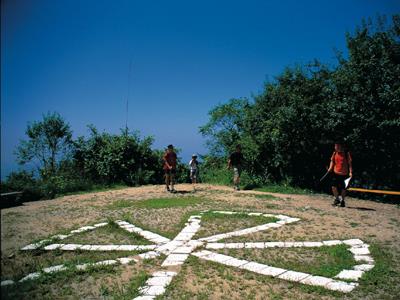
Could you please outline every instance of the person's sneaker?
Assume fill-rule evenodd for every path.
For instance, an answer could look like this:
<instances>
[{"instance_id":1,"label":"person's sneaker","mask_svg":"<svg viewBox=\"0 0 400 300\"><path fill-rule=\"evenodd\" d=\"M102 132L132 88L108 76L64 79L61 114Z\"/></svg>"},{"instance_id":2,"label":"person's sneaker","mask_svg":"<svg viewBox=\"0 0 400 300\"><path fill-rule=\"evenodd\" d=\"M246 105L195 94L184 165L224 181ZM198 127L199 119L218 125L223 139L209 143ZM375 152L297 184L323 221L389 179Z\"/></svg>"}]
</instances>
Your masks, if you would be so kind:
<instances>
[{"instance_id":1,"label":"person's sneaker","mask_svg":"<svg viewBox=\"0 0 400 300\"><path fill-rule=\"evenodd\" d=\"M336 206L340 204L340 202L339 198L335 198L333 204L332 202L332 206Z\"/></svg>"},{"instance_id":2,"label":"person's sneaker","mask_svg":"<svg viewBox=\"0 0 400 300\"><path fill-rule=\"evenodd\" d=\"M166 187L166 192L170 192L170 191L169 187Z\"/></svg>"},{"instance_id":3,"label":"person's sneaker","mask_svg":"<svg viewBox=\"0 0 400 300\"><path fill-rule=\"evenodd\" d=\"M340 207L345 207L345 202L343 199L340 203Z\"/></svg>"},{"instance_id":4,"label":"person's sneaker","mask_svg":"<svg viewBox=\"0 0 400 300\"><path fill-rule=\"evenodd\" d=\"M171 190L171 193L176 193L177 192L173 187Z\"/></svg>"}]
</instances>

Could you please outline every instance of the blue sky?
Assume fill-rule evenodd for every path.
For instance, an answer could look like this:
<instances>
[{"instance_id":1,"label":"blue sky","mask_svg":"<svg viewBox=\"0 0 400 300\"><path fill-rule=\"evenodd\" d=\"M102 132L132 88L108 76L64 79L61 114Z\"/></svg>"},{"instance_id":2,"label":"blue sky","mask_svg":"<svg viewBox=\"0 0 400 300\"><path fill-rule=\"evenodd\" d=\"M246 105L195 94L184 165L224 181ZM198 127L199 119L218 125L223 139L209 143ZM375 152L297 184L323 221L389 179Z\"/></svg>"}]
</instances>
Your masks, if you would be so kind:
<instances>
[{"instance_id":1,"label":"blue sky","mask_svg":"<svg viewBox=\"0 0 400 300\"><path fill-rule=\"evenodd\" d=\"M400 12L400 2L391 0L281 1L157 1L45 0L3 0L1 12L1 177L18 168L13 152L24 134L28 122L41 119L44 113L58 111L70 124L75 136L88 134L86 126L92 124L102 131L116 133L125 126L125 101L129 97L128 128L138 130L145 136L152 135L155 139L154 148L162 148L171 143L182 149L182 157L188 161L192 152L205 153L204 141L197 128L206 123L208 111L216 105L233 98L248 97L259 92L267 78L272 79L287 66L312 61L315 57L325 63L334 64L334 47L345 52L345 32L353 30L365 18L383 14L389 15ZM129 81L129 65L132 60L132 73Z\"/></svg>"}]
</instances>

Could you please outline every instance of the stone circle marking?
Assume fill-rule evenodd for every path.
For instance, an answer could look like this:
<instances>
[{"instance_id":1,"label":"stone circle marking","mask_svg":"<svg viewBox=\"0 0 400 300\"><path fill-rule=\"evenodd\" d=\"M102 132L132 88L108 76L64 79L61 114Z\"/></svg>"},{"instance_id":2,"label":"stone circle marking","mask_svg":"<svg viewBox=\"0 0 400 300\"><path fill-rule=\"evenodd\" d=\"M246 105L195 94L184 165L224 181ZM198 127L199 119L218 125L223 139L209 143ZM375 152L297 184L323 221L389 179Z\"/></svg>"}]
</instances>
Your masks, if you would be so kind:
<instances>
[{"instance_id":1,"label":"stone circle marking","mask_svg":"<svg viewBox=\"0 0 400 300\"><path fill-rule=\"evenodd\" d=\"M152 245L98 245L64 244L61 241L75 234L93 230L107 225L107 222L99 223L92 226L86 226L73 230L69 234L63 235L59 234L45 240L25 246L20 250L27 251L41 249L50 251L58 249L64 251L147 251L137 255L92 263L76 265L76 269L83 271L91 267L110 265L124 265L144 259L151 259L163 254L168 255L161 265L162 269L153 273L143 286L139 288L140 296L134 300L147 300L154 299L165 292L166 288L177 274L176 267L182 266L190 255L209 261L215 262L230 267L234 267L263 275L303 284L322 287L326 289L346 293L350 292L358 286L357 282L363 274L374 267L374 260L370 254L368 245L359 239L291 242L284 241L268 242L252 242L222 243L218 241L231 237L240 236L281 227L287 224L300 221L300 219L284 215L267 214L256 212L244 213L251 216L276 217L279 221L197 239L192 239L201 226L201 218L205 210L199 214L190 216L185 226L172 241L167 238L153 232L142 229L125 221L119 220L114 221L118 226L130 233L135 233L153 243ZM332 278L317 276L307 273L288 270L250 261L240 259L210 251L220 249L252 249L316 247L340 245L344 244L350 246L349 251L353 254L355 261L360 263L349 270L343 270ZM45 268L38 272L30 273L18 281L22 282L38 278L44 273L54 273L66 270L68 266L62 265L57 265ZM207 211L216 214L243 214L243 212L223 211ZM1 281L1 286L11 285L16 282L10 280ZM175 271L169 270L172 266Z\"/></svg>"}]
</instances>

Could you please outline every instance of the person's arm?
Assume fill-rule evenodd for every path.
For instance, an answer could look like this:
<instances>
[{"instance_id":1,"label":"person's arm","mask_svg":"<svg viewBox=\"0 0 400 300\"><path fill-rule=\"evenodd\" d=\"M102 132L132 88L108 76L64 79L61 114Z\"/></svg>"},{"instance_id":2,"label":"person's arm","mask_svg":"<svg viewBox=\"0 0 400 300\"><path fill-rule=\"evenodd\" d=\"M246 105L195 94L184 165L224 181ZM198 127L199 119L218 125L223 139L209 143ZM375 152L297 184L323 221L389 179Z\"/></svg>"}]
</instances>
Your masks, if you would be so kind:
<instances>
[{"instance_id":1,"label":"person's arm","mask_svg":"<svg viewBox=\"0 0 400 300\"><path fill-rule=\"evenodd\" d=\"M331 158L330 164L328 170L328 172L332 172L334 168L334 158L335 154L334 152Z\"/></svg>"},{"instance_id":2,"label":"person's arm","mask_svg":"<svg viewBox=\"0 0 400 300\"><path fill-rule=\"evenodd\" d=\"M353 177L353 171L352 162L352 158L350 152L348 152L348 157L347 157L349 169L349 176L352 177Z\"/></svg>"},{"instance_id":3,"label":"person's arm","mask_svg":"<svg viewBox=\"0 0 400 300\"><path fill-rule=\"evenodd\" d=\"M231 161L231 157L229 157L228 162L227 169L230 169L232 166Z\"/></svg>"},{"instance_id":4,"label":"person's arm","mask_svg":"<svg viewBox=\"0 0 400 300\"><path fill-rule=\"evenodd\" d=\"M172 169L172 168L169 164L167 159L167 155L166 153L163 157L165 163L168 169Z\"/></svg>"}]
</instances>

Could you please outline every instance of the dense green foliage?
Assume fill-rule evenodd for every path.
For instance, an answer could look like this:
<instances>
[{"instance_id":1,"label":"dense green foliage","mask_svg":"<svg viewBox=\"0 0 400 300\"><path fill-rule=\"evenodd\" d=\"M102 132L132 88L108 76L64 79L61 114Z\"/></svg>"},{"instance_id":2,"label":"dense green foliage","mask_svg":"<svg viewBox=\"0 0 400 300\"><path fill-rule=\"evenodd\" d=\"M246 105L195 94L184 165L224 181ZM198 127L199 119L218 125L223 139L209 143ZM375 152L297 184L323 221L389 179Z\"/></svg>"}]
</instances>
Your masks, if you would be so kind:
<instances>
[{"instance_id":1,"label":"dense green foliage","mask_svg":"<svg viewBox=\"0 0 400 300\"><path fill-rule=\"evenodd\" d=\"M355 183L362 186L384 188L399 188L400 176L398 169L400 164L400 71L398 48L400 44L400 16L394 16L390 27L385 27L383 18L379 19L375 30L371 23L364 24L351 35L347 34L348 58L338 54L338 62L336 68L330 68L317 61L307 65L288 68L272 82L267 82L262 93L254 97L254 102L247 99L234 99L211 110L209 122L200 128L200 132L209 138L208 143L212 158L208 157L206 169L213 173L215 167L219 169L225 165L218 158L225 157L234 150L236 144L241 143L247 163L246 169L256 184L285 181L298 186L312 188L319 188L319 179L323 174L332 154L334 141L343 141L348 145L354 157Z\"/></svg>"}]
</instances>

